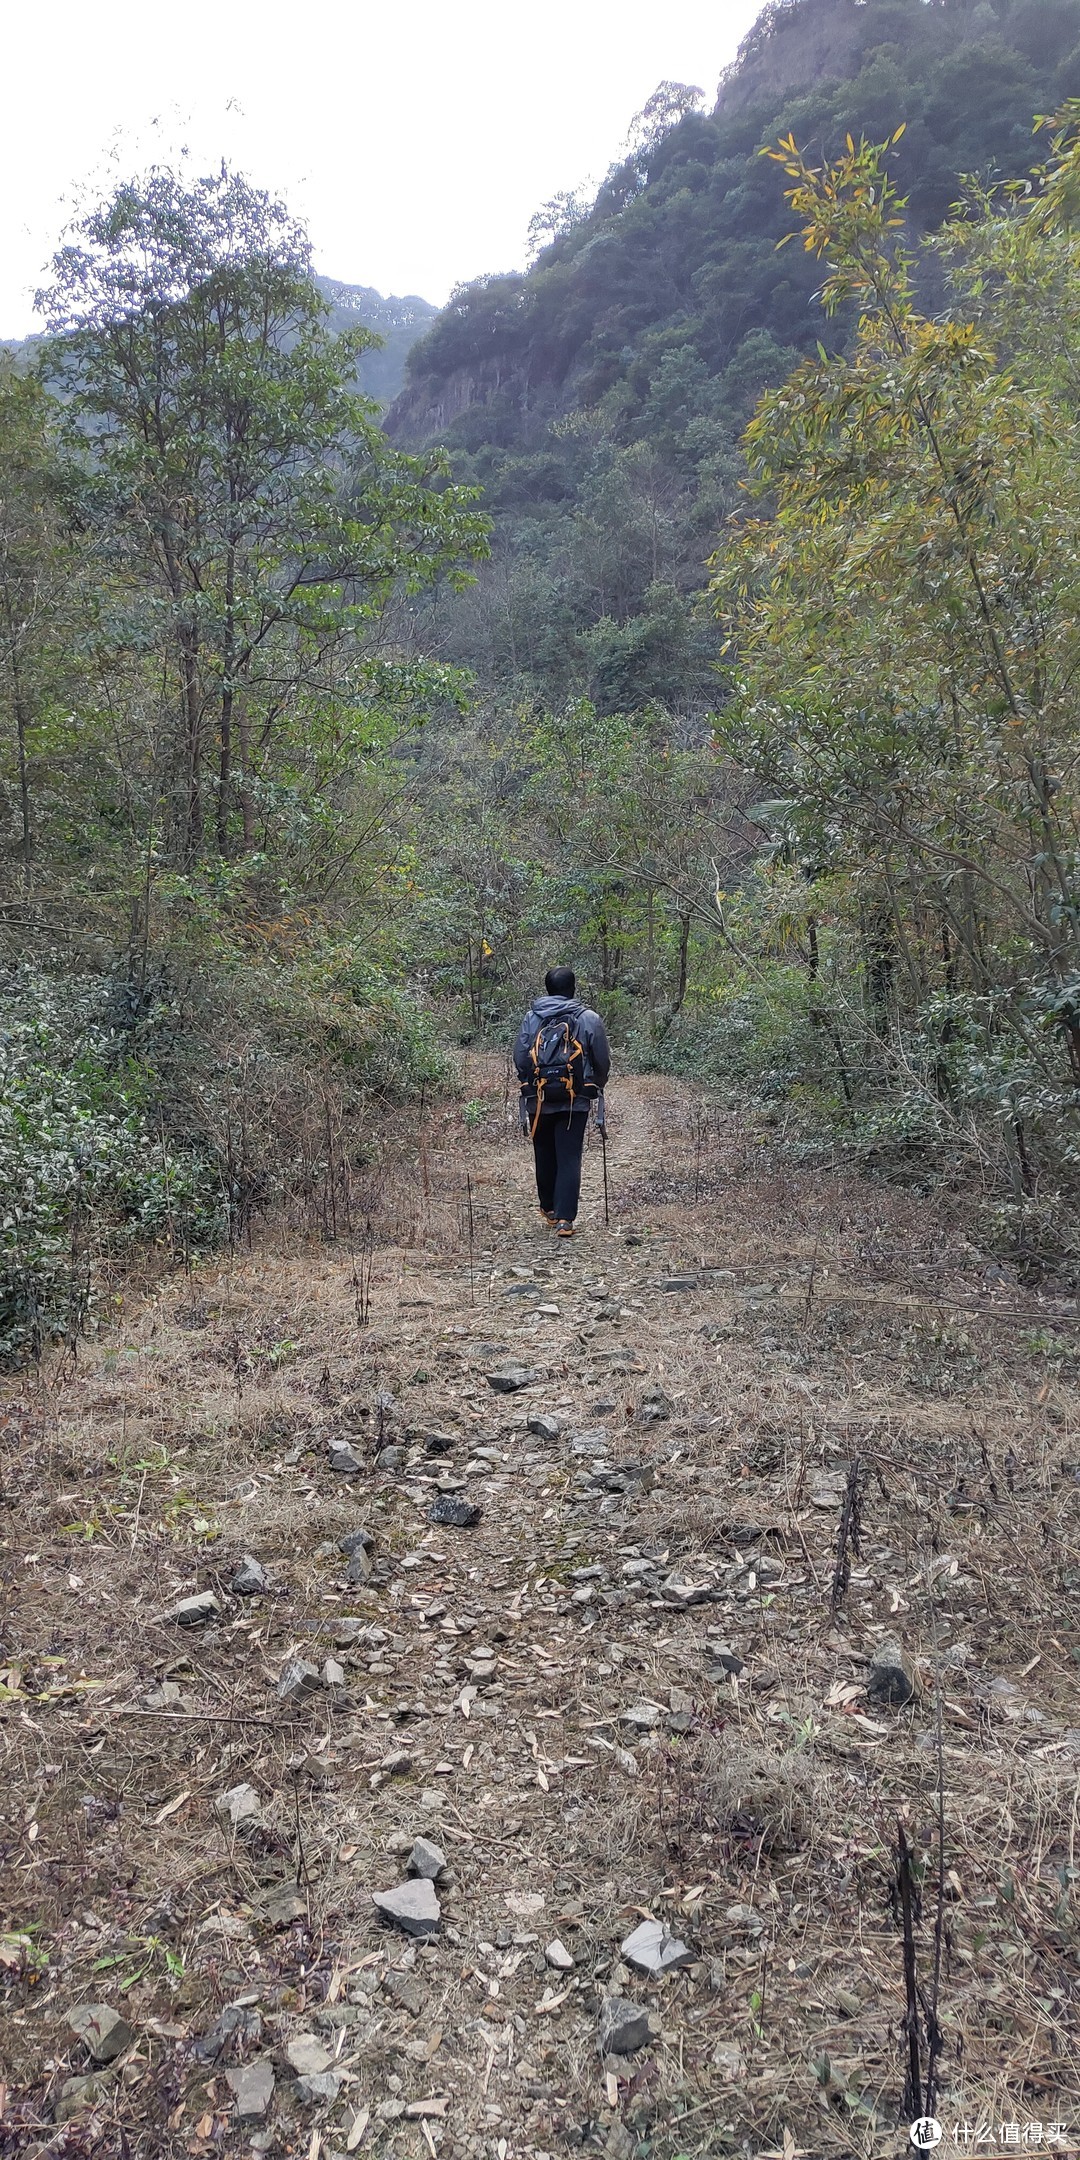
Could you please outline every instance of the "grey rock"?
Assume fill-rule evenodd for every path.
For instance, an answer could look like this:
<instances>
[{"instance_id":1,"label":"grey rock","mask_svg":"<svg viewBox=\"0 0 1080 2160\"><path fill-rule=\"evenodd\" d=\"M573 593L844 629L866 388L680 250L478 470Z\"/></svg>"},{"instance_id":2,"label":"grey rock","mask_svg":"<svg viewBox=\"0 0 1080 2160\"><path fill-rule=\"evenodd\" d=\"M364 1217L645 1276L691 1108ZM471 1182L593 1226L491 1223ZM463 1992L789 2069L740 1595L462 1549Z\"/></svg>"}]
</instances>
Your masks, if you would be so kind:
<instances>
[{"instance_id":1,"label":"grey rock","mask_svg":"<svg viewBox=\"0 0 1080 2160\"><path fill-rule=\"evenodd\" d=\"M154 1710L158 1710L181 1706L183 1701L182 1692L177 1682L165 1681L145 1694L143 1701L145 1707Z\"/></svg>"},{"instance_id":2,"label":"grey rock","mask_svg":"<svg viewBox=\"0 0 1080 2160\"><path fill-rule=\"evenodd\" d=\"M349 1442L341 1440L331 1440L328 1445L328 1457L330 1470L339 1475L351 1477L360 1475L364 1465Z\"/></svg>"},{"instance_id":3,"label":"grey rock","mask_svg":"<svg viewBox=\"0 0 1080 2160\"><path fill-rule=\"evenodd\" d=\"M230 1581L230 1589L234 1595L244 1597L265 1594L270 1588L269 1581L259 1561L253 1555L245 1554L242 1563Z\"/></svg>"},{"instance_id":4,"label":"grey rock","mask_svg":"<svg viewBox=\"0 0 1080 2160\"><path fill-rule=\"evenodd\" d=\"M309 1661L298 1659L287 1663L282 1672L277 1685L277 1695L281 1701L299 1701L321 1690L322 1684L319 1672Z\"/></svg>"},{"instance_id":5,"label":"grey rock","mask_svg":"<svg viewBox=\"0 0 1080 2160\"><path fill-rule=\"evenodd\" d=\"M452 1436L439 1432L433 1432L424 1433L422 1443L425 1453L436 1457L445 1456L453 1452L456 1442Z\"/></svg>"},{"instance_id":6,"label":"grey rock","mask_svg":"<svg viewBox=\"0 0 1080 2160\"><path fill-rule=\"evenodd\" d=\"M298 2077L294 2089L296 2100L303 2105L324 2105L336 2100L342 2081L340 2073L328 2071Z\"/></svg>"},{"instance_id":7,"label":"grey rock","mask_svg":"<svg viewBox=\"0 0 1080 2160\"><path fill-rule=\"evenodd\" d=\"M700 1582L690 1582L673 1575L666 1579L661 1588L661 1594L665 1602L680 1610L685 1610L712 1600L716 1594L715 1584Z\"/></svg>"},{"instance_id":8,"label":"grey rock","mask_svg":"<svg viewBox=\"0 0 1080 2160\"><path fill-rule=\"evenodd\" d=\"M90 2003L80 2005L68 2014L67 2021L70 2030L83 2045L96 2063L109 2064L132 2042L134 2036L132 2027L119 2013L105 2003Z\"/></svg>"},{"instance_id":9,"label":"grey rock","mask_svg":"<svg viewBox=\"0 0 1080 2160\"><path fill-rule=\"evenodd\" d=\"M561 1430L559 1422L555 1417L534 1413L527 1418L527 1430L547 1443L554 1443L559 1439Z\"/></svg>"},{"instance_id":10,"label":"grey rock","mask_svg":"<svg viewBox=\"0 0 1080 2160\"><path fill-rule=\"evenodd\" d=\"M660 1720L661 1712L658 1706L650 1702L642 1700L630 1706L620 1714L620 1722L640 1731L650 1731L656 1728Z\"/></svg>"},{"instance_id":11,"label":"grey rock","mask_svg":"<svg viewBox=\"0 0 1080 2160\"><path fill-rule=\"evenodd\" d=\"M591 1483L597 1488L612 1494L638 1493L652 1490L655 1485L655 1472L651 1465L635 1462L625 1462L614 1466L598 1465L591 1475Z\"/></svg>"},{"instance_id":12,"label":"grey rock","mask_svg":"<svg viewBox=\"0 0 1080 2160\"><path fill-rule=\"evenodd\" d=\"M428 1512L428 1520L438 1525L466 1528L475 1526L480 1520L482 1511L479 1505L443 1492L434 1501Z\"/></svg>"},{"instance_id":13,"label":"grey rock","mask_svg":"<svg viewBox=\"0 0 1080 2160\"><path fill-rule=\"evenodd\" d=\"M293 1885L285 1885L268 1892L264 1905L265 1917L271 1925L277 1928L288 1926L307 1915L308 1903L306 1896Z\"/></svg>"},{"instance_id":14,"label":"grey rock","mask_svg":"<svg viewBox=\"0 0 1080 2160\"><path fill-rule=\"evenodd\" d=\"M599 2027L599 2044L602 2053L619 2055L633 2053L647 2043L650 2037L650 2023L648 2011L633 2001L618 1997L609 1996L602 1999Z\"/></svg>"},{"instance_id":15,"label":"grey rock","mask_svg":"<svg viewBox=\"0 0 1080 2160\"><path fill-rule=\"evenodd\" d=\"M352 1586L366 1586L373 1579L374 1569L369 1552L363 1546L358 1546L349 1556L346 1569L346 1582Z\"/></svg>"},{"instance_id":16,"label":"grey rock","mask_svg":"<svg viewBox=\"0 0 1080 2160\"><path fill-rule=\"evenodd\" d=\"M699 1286L699 1277L695 1274L673 1275L661 1280L659 1284L661 1291L668 1293L696 1290Z\"/></svg>"},{"instance_id":17,"label":"grey rock","mask_svg":"<svg viewBox=\"0 0 1080 2160\"><path fill-rule=\"evenodd\" d=\"M441 1908L430 1880L417 1877L385 1892L372 1893L373 1904L382 1915L411 1935L426 1937L437 1929L441 1920Z\"/></svg>"},{"instance_id":18,"label":"grey rock","mask_svg":"<svg viewBox=\"0 0 1080 2160\"><path fill-rule=\"evenodd\" d=\"M514 1393L536 1383L540 1376L537 1372L518 1364L509 1364L501 1368L484 1374L488 1384L496 1393Z\"/></svg>"},{"instance_id":19,"label":"grey rock","mask_svg":"<svg viewBox=\"0 0 1080 2160\"><path fill-rule=\"evenodd\" d=\"M406 1459L406 1451L401 1445L391 1444L380 1449L375 1458L376 1467L385 1472L397 1471L404 1467Z\"/></svg>"},{"instance_id":20,"label":"grey rock","mask_svg":"<svg viewBox=\"0 0 1080 2160\"><path fill-rule=\"evenodd\" d=\"M544 1953L546 1963L553 1969L560 1972L568 1972L574 1969L575 1961L572 1955L559 1938L556 1938L546 1946Z\"/></svg>"},{"instance_id":21,"label":"grey rock","mask_svg":"<svg viewBox=\"0 0 1080 2160\"><path fill-rule=\"evenodd\" d=\"M214 1801L215 1812L228 1819L234 1829L252 1829L259 1826L262 1820L259 1795L250 1783L244 1782L222 1793Z\"/></svg>"},{"instance_id":22,"label":"grey rock","mask_svg":"<svg viewBox=\"0 0 1080 2160\"><path fill-rule=\"evenodd\" d=\"M301 2033L294 2036L286 2043L285 2052L286 2058L292 2069L302 2076L312 2076L319 2075L330 2067L333 2055L313 2033Z\"/></svg>"},{"instance_id":23,"label":"grey rock","mask_svg":"<svg viewBox=\"0 0 1080 2160\"><path fill-rule=\"evenodd\" d=\"M705 1645L705 1653L723 1673L738 1675L745 1669L744 1661L727 1643L709 1640Z\"/></svg>"},{"instance_id":24,"label":"grey rock","mask_svg":"<svg viewBox=\"0 0 1080 2160\"><path fill-rule=\"evenodd\" d=\"M344 1686L346 1677L344 1669L338 1660L328 1657L324 1662L321 1676L323 1685L328 1689L333 1690Z\"/></svg>"},{"instance_id":25,"label":"grey rock","mask_svg":"<svg viewBox=\"0 0 1080 2160\"><path fill-rule=\"evenodd\" d=\"M206 1591L181 1600L162 1615L163 1621L185 1627L191 1627L203 1625L219 1616L221 1609L217 1598L212 1592Z\"/></svg>"},{"instance_id":26,"label":"grey rock","mask_svg":"<svg viewBox=\"0 0 1080 2160\"><path fill-rule=\"evenodd\" d=\"M59 2125L70 2121L77 2115L106 2098L116 2079L116 2068L108 2067L89 2074L66 2079L61 2085L59 2097L54 2110L54 2122Z\"/></svg>"},{"instance_id":27,"label":"grey rock","mask_svg":"<svg viewBox=\"0 0 1080 2160\"><path fill-rule=\"evenodd\" d=\"M233 2054L249 2043L258 2044L262 2034L262 2018L258 2011L238 2002L225 2007L212 2027L192 2043L193 2059L200 2062L217 2063L225 2052Z\"/></svg>"},{"instance_id":28,"label":"grey rock","mask_svg":"<svg viewBox=\"0 0 1080 2160\"><path fill-rule=\"evenodd\" d=\"M896 1637L886 1637L871 1652L866 1693L872 1701L891 1707L902 1707L910 1702L915 1692L914 1680L906 1667L901 1647Z\"/></svg>"},{"instance_id":29,"label":"grey rock","mask_svg":"<svg viewBox=\"0 0 1080 2160\"><path fill-rule=\"evenodd\" d=\"M233 2093L237 2119L241 2122L262 2120L266 2115L273 2101L275 2086L274 2070L269 2058L260 2058L250 2063L226 2071L227 2081Z\"/></svg>"},{"instance_id":30,"label":"grey rock","mask_svg":"<svg viewBox=\"0 0 1080 2160\"><path fill-rule=\"evenodd\" d=\"M582 1432L574 1435L571 1441L571 1452L575 1457L586 1458L598 1458L605 1455L609 1444L607 1435L605 1431L597 1429Z\"/></svg>"},{"instance_id":31,"label":"grey rock","mask_svg":"<svg viewBox=\"0 0 1080 2160\"><path fill-rule=\"evenodd\" d=\"M392 1968L383 1975L382 1984L383 1991L415 2018L424 2010L426 1998L424 1990L417 1981L406 1974Z\"/></svg>"},{"instance_id":32,"label":"grey rock","mask_svg":"<svg viewBox=\"0 0 1080 2160\"><path fill-rule=\"evenodd\" d=\"M374 1533L365 1527L360 1527L340 1538L337 1542L337 1550L346 1557L351 1557L359 1550L368 1550L375 1542Z\"/></svg>"},{"instance_id":33,"label":"grey rock","mask_svg":"<svg viewBox=\"0 0 1080 2160\"><path fill-rule=\"evenodd\" d=\"M621 1955L629 1963L648 1975L659 1976L667 1972L679 1969L696 1962L695 1953L682 1941L672 1936L661 1922L645 1921L621 1943Z\"/></svg>"},{"instance_id":34,"label":"grey rock","mask_svg":"<svg viewBox=\"0 0 1080 2160\"><path fill-rule=\"evenodd\" d=\"M446 1866L445 1854L437 1844L423 1837L417 1837L413 1843L408 1860L409 1871L416 1876L434 1882Z\"/></svg>"}]
</instances>

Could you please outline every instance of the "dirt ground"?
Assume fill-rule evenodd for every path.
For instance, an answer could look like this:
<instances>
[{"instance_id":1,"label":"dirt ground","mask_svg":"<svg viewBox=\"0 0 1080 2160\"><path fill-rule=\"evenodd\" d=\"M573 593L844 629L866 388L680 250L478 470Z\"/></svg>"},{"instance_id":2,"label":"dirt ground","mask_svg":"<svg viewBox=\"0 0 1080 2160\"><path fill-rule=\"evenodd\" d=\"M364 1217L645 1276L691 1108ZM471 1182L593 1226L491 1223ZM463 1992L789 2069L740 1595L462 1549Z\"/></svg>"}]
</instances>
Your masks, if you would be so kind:
<instances>
[{"instance_id":1,"label":"dirt ground","mask_svg":"<svg viewBox=\"0 0 1080 2160\"><path fill-rule=\"evenodd\" d=\"M8 1388L0 1418L0 1880L0 2156L372 2155L399 2160L556 2160L578 2150L626 2160L910 2154L909 2116L934 2113L944 2154L1080 2149L1080 1636L1080 1332L1075 1298L1020 1286L966 1241L961 1203L797 1167L765 1136L686 1087L638 1078L612 1089L606 1225L602 1153L590 1140L579 1236L559 1244L541 1222L501 1068L475 1058L457 1100L388 1144L334 1243L268 1227L249 1250L127 1298L92 1342ZM386 1921L372 1899L404 1882L417 1836L441 1848L437 1927L419 1938ZM620 1946L647 1919L687 1946L677 1969L649 1978ZM67 2018L97 2003L122 2016L114 2060L97 2068ZM471 1527L429 1519L438 1494L480 1507ZM632 2051L600 2048L607 1999L621 2009ZM189 1627L169 1610L202 1591L217 1603ZM265 1591L232 1589L245 1554L265 1570ZM490 1384L515 1364L531 1376L512 1392ZM362 1529L370 1542L351 1564L338 1542Z\"/></svg>"}]
</instances>

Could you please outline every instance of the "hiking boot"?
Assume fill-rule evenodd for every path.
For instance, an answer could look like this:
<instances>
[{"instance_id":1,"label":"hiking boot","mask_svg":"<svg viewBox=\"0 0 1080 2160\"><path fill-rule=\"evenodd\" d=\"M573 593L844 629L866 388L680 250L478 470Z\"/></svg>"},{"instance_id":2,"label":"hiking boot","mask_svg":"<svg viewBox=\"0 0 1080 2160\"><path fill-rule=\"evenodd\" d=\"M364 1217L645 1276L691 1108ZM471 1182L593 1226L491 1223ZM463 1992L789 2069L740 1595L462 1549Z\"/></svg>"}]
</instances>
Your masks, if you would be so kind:
<instances>
[{"instance_id":1,"label":"hiking boot","mask_svg":"<svg viewBox=\"0 0 1080 2160\"><path fill-rule=\"evenodd\" d=\"M556 1233L560 1237L568 1238L575 1236L575 1223L567 1219L556 1219L554 1224Z\"/></svg>"},{"instance_id":2,"label":"hiking boot","mask_svg":"<svg viewBox=\"0 0 1080 2160\"><path fill-rule=\"evenodd\" d=\"M542 1219L548 1226L555 1227L557 1220L554 1211L541 1208L539 1211Z\"/></svg>"}]
</instances>

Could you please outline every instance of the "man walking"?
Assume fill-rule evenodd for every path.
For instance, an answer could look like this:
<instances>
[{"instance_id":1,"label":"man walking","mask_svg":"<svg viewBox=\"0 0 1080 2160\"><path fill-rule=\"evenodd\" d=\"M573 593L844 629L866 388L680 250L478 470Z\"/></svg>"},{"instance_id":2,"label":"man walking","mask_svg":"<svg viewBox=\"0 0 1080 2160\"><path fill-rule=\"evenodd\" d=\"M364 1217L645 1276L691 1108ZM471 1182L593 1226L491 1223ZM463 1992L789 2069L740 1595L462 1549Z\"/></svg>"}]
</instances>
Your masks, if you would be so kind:
<instances>
[{"instance_id":1,"label":"man walking","mask_svg":"<svg viewBox=\"0 0 1080 2160\"><path fill-rule=\"evenodd\" d=\"M524 1017L514 1045L514 1063L522 1088L521 1122L533 1141L538 1196L541 1213L561 1237L573 1237L579 1202L584 1139L590 1108L601 1097L611 1065L606 1031L600 1017L577 998L575 972L564 966L546 972L545 995L537 998Z\"/></svg>"}]
</instances>

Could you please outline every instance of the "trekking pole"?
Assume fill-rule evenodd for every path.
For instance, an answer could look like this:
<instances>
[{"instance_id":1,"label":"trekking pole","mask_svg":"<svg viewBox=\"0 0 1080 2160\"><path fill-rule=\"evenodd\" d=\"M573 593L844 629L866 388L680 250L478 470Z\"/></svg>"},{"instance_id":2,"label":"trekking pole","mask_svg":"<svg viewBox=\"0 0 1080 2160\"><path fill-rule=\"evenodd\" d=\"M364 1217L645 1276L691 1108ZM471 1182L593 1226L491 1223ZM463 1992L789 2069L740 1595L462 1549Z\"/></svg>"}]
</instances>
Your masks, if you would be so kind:
<instances>
[{"instance_id":1,"label":"trekking pole","mask_svg":"<svg viewBox=\"0 0 1080 2160\"><path fill-rule=\"evenodd\" d=\"M602 1093L597 1099L597 1126L600 1134L602 1151L604 1201L604 1215L605 1227L610 1225L606 1133L606 1110Z\"/></svg>"}]
</instances>

